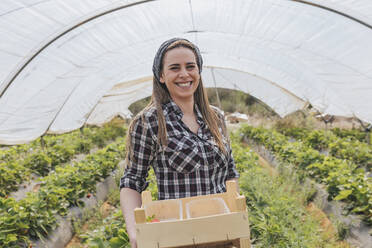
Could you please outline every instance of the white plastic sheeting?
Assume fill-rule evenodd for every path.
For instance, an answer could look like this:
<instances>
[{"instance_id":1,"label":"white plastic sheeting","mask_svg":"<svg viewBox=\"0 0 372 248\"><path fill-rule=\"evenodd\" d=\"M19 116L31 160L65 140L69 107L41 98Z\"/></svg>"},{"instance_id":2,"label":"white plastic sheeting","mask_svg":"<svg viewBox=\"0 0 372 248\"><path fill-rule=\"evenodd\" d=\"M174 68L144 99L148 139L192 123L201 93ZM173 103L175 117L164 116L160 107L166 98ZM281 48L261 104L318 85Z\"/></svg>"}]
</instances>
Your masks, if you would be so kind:
<instances>
[{"instance_id":1,"label":"white plastic sheeting","mask_svg":"<svg viewBox=\"0 0 372 248\"><path fill-rule=\"evenodd\" d=\"M306 0L302 2L313 4L321 7L328 8L332 10L349 16L359 21L367 24L372 25L372 5L371 1L367 0Z\"/></svg>"},{"instance_id":2,"label":"white plastic sheeting","mask_svg":"<svg viewBox=\"0 0 372 248\"><path fill-rule=\"evenodd\" d=\"M85 123L101 123L116 115L127 115L129 104L151 93L151 80L142 80L151 76L152 60L156 50L163 41L172 37L185 37L196 43L201 49L207 68L203 74L205 85L244 90L262 100L283 116L303 107L305 103L309 103L322 112L333 115L355 116L364 121L372 122L372 57L371 0L349 1L344 0L314 1L266 0L236 0L232 1L200 0L121 1L107 0L32 0L2 0L0 4L0 28L1 32L0 53L0 111L0 143L13 144L26 142L36 138L46 132L61 133L81 127ZM215 81L211 72L213 67ZM318 4L327 8L312 5Z\"/></svg>"},{"instance_id":3,"label":"white plastic sheeting","mask_svg":"<svg viewBox=\"0 0 372 248\"><path fill-rule=\"evenodd\" d=\"M271 82L248 73L228 69L209 67L205 67L202 73L202 77L204 82L204 86L208 88L226 88L234 90L239 90L254 95L271 107L282 117L289 113L293 112L306 106L307 103ZM86 123L98 125L109 121L116 116L120 116L124 118L130 118L132 114L129 109L130 104L145 97L151 96L152 90L152 77L142 79L119 84L114 86L100 101L90 115Z\"/></svg>"},{"instance_id":4,"label":"white plastic sheeting","mask_svg":"<svg viewBox=\"0 0 372 248\"><path fill-rule=\"evenodd\" d=\"M82 22L98 14L117 7L129 4L136 1L98 0L0 0L0 26L1 32L0 55L1 60L0 67L0 93L6 84L28 59L29 59L40 49L65 31Z\"/></svg>"},{"instance_id":5,"label":"white plastic sheeting","mask_svg":"<svg viewBox=\"0 0 372 248\"><path fill-rule=\"evenodd\" d=\"M148 77L141 80L137 80L124 83L117 85L106 94L100 101L97 106L92 112L87 121L87 124L98 125L109 121L116 116L120 116L123 118L131 118L132 114L129 109L130 104L134 102L149 96L152 94L152 77Z\"/></svg>"}]
</instances>

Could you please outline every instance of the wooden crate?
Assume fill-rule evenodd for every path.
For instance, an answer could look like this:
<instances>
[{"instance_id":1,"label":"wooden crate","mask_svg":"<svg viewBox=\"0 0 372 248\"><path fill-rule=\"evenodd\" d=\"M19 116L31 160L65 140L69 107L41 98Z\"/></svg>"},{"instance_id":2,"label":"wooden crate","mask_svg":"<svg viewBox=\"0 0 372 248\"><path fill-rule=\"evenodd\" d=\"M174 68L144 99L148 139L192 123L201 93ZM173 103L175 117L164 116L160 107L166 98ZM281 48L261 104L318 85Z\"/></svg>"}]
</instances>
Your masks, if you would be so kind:
<instances>
[{"instance_id":1,"label":"wooden crate","mask_svg":"<svg viewBox=\"0 0 372 248\"><path fill-rule=\"evenodd\" d=\"M227 192L225 193L208 195L169 200L152 201L151 193L147 191L142 192L142 207L135 209L135 214L137 237L137 243L139 248L202 247L230 247L229 244L234 247L249 248L250 246L248 213L247 213L245 197L238 194L235 181L226 181ZM161 221L153 223L146 222L146 218L153 215Z\"/></svg>"}]
</instances>

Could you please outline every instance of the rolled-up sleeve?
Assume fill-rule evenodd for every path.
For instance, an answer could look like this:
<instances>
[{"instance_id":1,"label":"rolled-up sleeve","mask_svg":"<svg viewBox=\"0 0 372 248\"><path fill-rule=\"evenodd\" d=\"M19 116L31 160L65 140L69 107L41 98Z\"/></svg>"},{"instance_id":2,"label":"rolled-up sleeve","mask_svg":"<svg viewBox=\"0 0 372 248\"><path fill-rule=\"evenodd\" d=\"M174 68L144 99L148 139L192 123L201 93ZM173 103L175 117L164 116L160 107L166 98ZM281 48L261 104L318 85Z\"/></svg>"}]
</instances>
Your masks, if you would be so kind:
<instances>
[{"instance_id":1,"label":"rolled-up sleeve","mask_svg":"<svg viewBox=\"0 0 372 248\"><path fill-rule=\"evenodd\" d=\"M126 168L123 176L120 181L120 188L129 188L135 190L140 193L147 188L148 184L146 180L151 163L152 164L154 156L155 143L152 137L151 131L148 124L145 122L143 122L141 118L138 118L135 123L132 131L130 140L132 148L132 152L128 159L128 164Z\"/></svg>"}]
</instances>

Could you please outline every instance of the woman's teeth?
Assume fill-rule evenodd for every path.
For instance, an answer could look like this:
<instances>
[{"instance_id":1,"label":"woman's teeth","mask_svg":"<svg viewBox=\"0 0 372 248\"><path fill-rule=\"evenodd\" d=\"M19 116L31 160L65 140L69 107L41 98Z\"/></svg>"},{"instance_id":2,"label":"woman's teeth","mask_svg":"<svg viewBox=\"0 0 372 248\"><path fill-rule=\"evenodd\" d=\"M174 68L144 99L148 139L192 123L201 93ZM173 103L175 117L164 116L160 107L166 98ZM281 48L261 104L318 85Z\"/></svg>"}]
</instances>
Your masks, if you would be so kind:
<instances>
[{"instance_id":1,"label":"woman's teeth","mask_svg":"<svg viewBox=\"0 0 372 248\"><path fill-rule=\"evenodd\" d=\"M178 86L183 87L189 87L191 84L191 82L186 82L188 83L177 83Z\"/></svg>"}]
</instances>

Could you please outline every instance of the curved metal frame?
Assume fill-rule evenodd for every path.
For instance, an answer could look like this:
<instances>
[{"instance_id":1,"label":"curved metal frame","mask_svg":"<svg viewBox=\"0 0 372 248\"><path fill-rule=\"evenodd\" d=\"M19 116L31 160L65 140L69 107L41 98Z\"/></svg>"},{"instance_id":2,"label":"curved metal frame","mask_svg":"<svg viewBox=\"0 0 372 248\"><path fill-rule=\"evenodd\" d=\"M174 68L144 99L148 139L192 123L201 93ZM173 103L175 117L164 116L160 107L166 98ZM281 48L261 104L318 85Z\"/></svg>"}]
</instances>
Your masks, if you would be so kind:
<instances>
[{"instance_id":1,"label":"curved metal frame","mask_svg":"<svg viewBox=\"0 0 372 248\"><path fill-rule=\"evenodd\" d=\"M64 35L82 25L95 19L110 13L129 7L154 1L156 0L144 0L135 3L127 4L104 11L88 18L74 25L73 25L51 39L45 44L38 49L31 55L30 55L28 59L20 65L18 69L14 70L15 72L11 75L9 75L5 81L4 85L0 91L0 99L12 83L25 67L39 54L51 44L58 39ZM289 1L296 2L324 9L325 10L330 11L350 19L360 24L365 26L370 29L372 29L372 25L369 24L363 21L346 14L340 11L335 10L325 6L304 0L287 0ZM198 32L193 30L188 32ZM191 5L191 0L190 3Z\"/></svg>"},{"instance_id":2,"label":"curved metal frame","mask_svg":"<svg viewBox=\"0 0 372 248\"><path fill-rule=\"evenodd\" d=\"M68 28L48 41L47 43L43 45L38 49L21 65L19 67L15 72L13 75L8 76L8 78L4 81L7 81L4 86L3 89L0 89L0 98L1 98L7 89L15 79L26 66L39 54L50 45L55 41L64 35L75 29L80 26L84 25L86 23L105 15L125 8L141 4L148 2L154 1L156 0L145 0L138 2L124 5L111 9L105 11L97 14L86 19Z\"/></svg>"}]
</instances>

